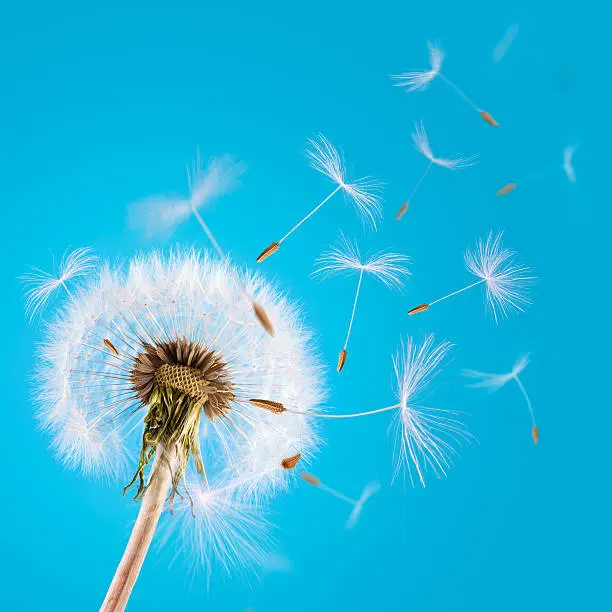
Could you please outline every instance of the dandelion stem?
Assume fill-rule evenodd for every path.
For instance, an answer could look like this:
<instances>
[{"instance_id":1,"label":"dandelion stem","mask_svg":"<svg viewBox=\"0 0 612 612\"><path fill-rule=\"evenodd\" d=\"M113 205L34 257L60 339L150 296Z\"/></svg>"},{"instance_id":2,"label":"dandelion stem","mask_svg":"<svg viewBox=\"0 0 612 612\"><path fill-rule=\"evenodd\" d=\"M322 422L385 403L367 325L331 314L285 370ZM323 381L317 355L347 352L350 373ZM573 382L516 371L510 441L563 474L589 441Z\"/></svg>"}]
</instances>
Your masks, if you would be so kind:
<instances>
[{"instance_id":1,"label":"dandelion stem","mask_svg":"<svg viewBox=\"0 0 612 612\"><path fill-rule=\"evenodd\" d=\"M105 599L99 612L119 612L124 610L126 606L142 566L164 507L167 494L172 482L172 476L170 466L172 459L169 455L169 451L160 443L157 448L156 455L146 490L142 499L140 509L129 540L121 560L109 588Z\"/></svg>"},{"instance_id":2,"label":"dandelion stem","mask_svg":"<svg viewBox=\"0 0 612 612\"><path fill-rule=\"evenodd\" d=\"M361 269L353 306L352 312L349 324L346 338L344 348L346 350L348 343L353 323L360 290L361 285L364 271L365 270Z\"/></svg>"},{"instance_id":3,"label":"dandelion stem","mask_svg":"<svg viewBox=\"0 0 612 612\"><path fill-rule=\"evenodd\" d=\"M518 376L514 376L514 379L519 387L526 401L530 414L532 421L532 425L535 426L536 422L534 412L532 406L531 401L525 389Z\"/></svg>"},{"instance_id":4,"label":"dandelion stem","mask_svg":"<svg viewBox=\"0 0 612 612\"><path fill-rule=\"evenodd\" d=\"M453 89L454 89L457 94L473 108L479 113L481 109L473 103L471 99L467 97L467 96L455 83L448 79L445 75L440 72L438 76Z\"/></svg>"},{"instance_id":5,"label":"dandelion stem","mask_svg":"<svg viewBox=\"0 0 612 612\"><path fill-rule=\"evenodd\" d=\"M397 404L391 406L364 412L348 414L336 414L316 413L286 409L286 412L289 412L293 414L298 414L310 417L334 419L353 418L375 414L393 410L398 408L401 405Z\"/></svg>"},{"instance_id":6,"label":"dandelion stem","mask_svg":"<svg viewBox=\"0 0 612 612\"><path fill-rule=\"evenodd\" d=\"M486 279L482 279L463 288L447 295L432 302L428 304L430 306L463 292L486 281Z\"/></svg>"},{"instance_id":7,"label":"dandelion stem","mask_svg":"<svg viewBox=\"0 0 612 612\"><path fill-rule=\"evenodd\" d=\"M408 199L409 203L415 195L418 189L433 165L433 161L430 160L430 162L427 167L423 174L416 184L411 194Z\"/></svg>"},{"instance_id":8,"label":"dandelion stem","mask_svg":"<svg viewBox=\"0 0 612 612\"><path fill-rule=\"evenodd\" d=\"M332 192L319 204L306 216L285 235L279 241L280 244L287 238L296 230L307 220L313 215L329 200L341 189L342 189L343 185L341 184Z\"/></svg>"}]
</instances>

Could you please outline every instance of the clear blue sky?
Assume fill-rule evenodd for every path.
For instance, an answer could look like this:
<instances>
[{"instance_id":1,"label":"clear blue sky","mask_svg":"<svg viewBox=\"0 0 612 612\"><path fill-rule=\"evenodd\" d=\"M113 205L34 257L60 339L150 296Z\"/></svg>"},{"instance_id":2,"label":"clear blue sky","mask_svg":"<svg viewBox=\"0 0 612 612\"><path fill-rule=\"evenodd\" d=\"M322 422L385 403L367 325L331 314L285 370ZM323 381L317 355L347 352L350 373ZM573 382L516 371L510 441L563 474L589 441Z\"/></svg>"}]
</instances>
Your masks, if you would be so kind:
<instances>
[{"instance_id":1,"label":"clear blue sky","mask_svg":"<svg viewBox=\"0 0 612 612\"><path fill-rule=\"evenodd\" d=\"M368 479L384 484L352 532L342 531L348 507L306 485L277 500L273 519L283 554L294 562L293 573L269 575L249 586L237 578L212 577L210 593L203 577L191 580L181 560L169 568L172 551L150 554L135 590L129 610L307 611L610 610L609 377L609 97L606 10L581 1L566 11L556 2L517 2L505 9L490 3L383 3L166 3L161 8L148 3L16 3L4 8L0 26L0 171L2 197L3 433L4 468L0 529L0 607L9 611L95 610L101 602L127 536L135 510L118 489L60 469L32 418L28 381L40 330L25 323L18 276L30 264L46 267L68 247L91 245L103 256L116 259L153 245L125 228L126 204L146 195L186 189L184 168L199 144L203 157L231 152L250 167L241 189L209 210L207 220L237 262L253 264L256 254L329 191L325 179L310 169L302 155L307 138L319 131L343 149L355 175L372 174L385 181L385 220L377 234L364 234L354 212L337 199L316 216L262 268L304 305L328 363L332 405L344 411L388 405L391 400L391 356L402 335L433 333L458 345L432 400L437 406L469 412L469 427L480 442L467 448L447 480L431 482L425 490L391 483L393 443L386 435L387 418L325 424L326 445L313 470L329 484L355 496ZM462 264L463 249L492 228L506 229L506 240L539 275L532 309L497 326L484 315L481 296L473 292L412 319L406 309L469 281ZM311 280L314 258L333 240L339 227L372 249L388 247L414 257L413 275L403 296L366 281L354 329L349 363L339 377L333 370L351 306L354 279ZM424 93L407 94L390 85L389 74L426 66L426 41L439 39L448 54L444 71L502 124L497 130L487 125L439 81ZM523 352L532 352L533 362L522 376L538 415L542 443L531 443L528 417L517 389L509 387L493 395L464 388L461 368L503 371ZM413 123L422 117L439 154L480 153L480 165L455 174L435 167L401 224L394 214L426 166L409 141ZM563 146L577 143L577 184L568 184L560 170L499 200L494 192L505 183L560 161ZM492 62L492 50L512 22L521 25L516 41L500 64ZM182 227L173 240L206 247L205 237L192 222Z\"/></svg>"}]
</instances>

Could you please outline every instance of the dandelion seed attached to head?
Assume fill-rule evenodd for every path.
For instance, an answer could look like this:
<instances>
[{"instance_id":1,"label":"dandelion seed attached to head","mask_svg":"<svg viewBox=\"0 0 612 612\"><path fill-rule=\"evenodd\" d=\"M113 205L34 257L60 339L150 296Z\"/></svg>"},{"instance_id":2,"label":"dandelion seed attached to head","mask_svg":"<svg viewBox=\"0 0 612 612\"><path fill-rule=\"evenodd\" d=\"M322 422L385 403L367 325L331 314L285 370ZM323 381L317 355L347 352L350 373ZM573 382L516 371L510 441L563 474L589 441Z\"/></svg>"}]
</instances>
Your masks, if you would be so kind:
<instances>
[{"instance_id":1,"label":"dandelion seed attached to head","mask_svg":"<svg viewBox=\"0 0 612 612\"><path fill-rule=\"evenodd\" d=\"M337 193L342 190L346 201L353 205L364 223L375 229L378 221L382 218L382 206L380 194L382 183L368 178L362 178L349 183L343 157L323 135L319 135L309 141L310 148L305 153L313 168L327 177L336 185L335 189L292 228L278 241L272 243L261 252L256 261L260 263L277 251L282 243Z\"/></svg>"},{"instance_id":2,"label":"dandelion seed attached to head","mask_svg":"<svg viewBox=\"0 0 612 612\"><path fill-rule=\"evenodd\" d=\"M536 445L539 441L539 430L537 426L534 412L531 401L524 386L520 380L519 376L529 363L529 355L525 354L518 359L510 372L502 374L489 373L472 370L464 370L464 375L469 378L474 379L476 382L468 386L475 388L486 388L494 392L505 386L508 382L513 381L517 384L525 400L530 415L532 427L531 431L533 440Z\"/></svg>"},{"instance_id":3,"label":"dandelion seed attached to head","mask_svg":"<svg viewBox=\"0 0 612 612\"><path fill-rule=\"evenodd\" d=\"M351 529L356 525L361 515L365 503L380 489L380 485L376 482L370 482L364 488L361 495L357 500L353 499L330 487L322 483L320 479L308 473L303 472L301 476L304 481L351 505L352 509L345 525L345 529Z\"/></svg>"},{"instance_id":4,"label":"dandelion seed attached to head","mask_svg":"<svg viewBox=\"0 0 612 612\"><path fill-rule=\"evenodd\" d=\"M496 192L497 197L501 197L515 190L518 184L524 186L525 184L540 180L558 171L558 165L547 166L519 180L507 184ZM563 151L563 160L561 167L567 178L572 183L576 183L576 175L573 163L573 159L577 146L566 146Z\"/></svg>"},{"instance_id":5,"label":"dandelion seed attached to head","mask_svg":"<svg viewBox=\"0 0 612 612\"><path fill-rule=\"evenodd\" d=\"M25 307L27 317L31 321L43 311L53 293L62 287L70 299L74 299L68 287L68 282L84 277L95 268L97 259L91 248L78 248L65 255L62 259L57 273L50 273L37 268L32 268L30 272L24 274L20 278L26 288L25 296L26 300Z\"/></svg>"},{"instance_id":6,"label":"dandelion seed attached to head","mask_svg":"<svg viewBox=\"0 0 612 612\"><path fill-rule=\"evenodd\" d=\"M192 521L184 528L189 531L219 520L218 530L228 530L229 543L232 535L224 514L232 500L255 496L260 501L288 480L285 475L299 462L307 462L316 446L316 435L303 415L281 415L283 404L298 406L306 413L321 400L320 366L296 310L280 294L256 276L247 276L195 251L174 251L168 256L158 253L133 258L126 270L105 265L81 290L69 307L59 311L43 345L37 382L40 419L53 436L53 449L68 466L117 478L130 464L132 478L122 481L142 506L133 533L102 610L123 609L164 507L197 516L207 491L214 493L214 504L205 521ZM279 325L273 339L253 321L250 304L241 298L243 285L248 287ZM258 557L258 542L252 538L245 550L231 544L225 553L236 556L231 563L242 564L242 554ZM194 545L218 546L216 538L199 534L187 539ZM251 397L263 397L274 392L275 404L249 402ZM249 510L255 519L262 505L254 502ZM205 437L201 435L204 423L210 430ZM179 511L187 504L190 513Z\"/></svg>"},{"instance_id":7,"label":"dandelion seed attached to head","mask_svg":"<svg viewBox=\"0 0 612 612\"><path fill-rule=\"evenodd\" d=\"M233 271L228 258L200 213L201 209L216 199L232 191L237 187L239 179L246 171L245 165L229 156L214 158L204 170L198 152L191 168L187 167L189 193L188 197L172 196L164 196L149 198L131 205L129 212L129 221L131 226L142 231L147 237L171 235L179 225L193 215L222 260L226 262L229 270ZM274 336L274 328L263 307L255 302L244 285L240 285L245 298L252 302L253 313L262 326L270 335ZM240 283L239 276L235 274L235 279Z\"/></svg>"},{"instance_id":8,"label":"dandelion seed attached to head","mask_svg":"<svg viewBox=\"0 0 612 612\"><path fill-rule=\"evenodd\" d=\"M356 244L340 234L339 246L332 247L317 259L317 265L313 274L324 276L335 274L358 273L359 276L351 315L343 348L340 352L338 360L337 371L340 372L344 367L348 353L347 348L352 328L364 273L371 276L389 288L402 289L405 280L410 274L408 267L411 258L400 254L382 251L367 258L362 257Z\"/></svg>"},{"instance_id":9,"label":"dandelion seed attached to head","mask_svg":"<svg viewBox=\"0 0 612 612\"><path fill-rule=\"evenodd\" d=\"M408 209L409 205L414 197L421 184L434 164L447 169L456 170L468 167L474 165L479 155L465 156L459 156L451 158L442 158L436 157L433 153L422 120L420 124L415 124L416 131L412 134L413 141L416 149L430 161L423 174L417 182L411 194L408 199L400 208L395 219L400 220Z\"/></svg>"},{"instance_id":10,"label":"dandelion seed attached to head","mask_svg":"<svg viewBox=\"0 0 612 612\"><path fill-rule=\"evenodd\" d=\"M457 452L454 447L470 441L471 436L463 424L456 417L456 413L452 411L429 408L421 403L427 389L442 367L451 346L447 341L436 345L433 336L429 335L420 345L410 339L401 345L393 361L397 383L396 394L397 402L385 407L356 413L342 414L306 412L292 408L285 408L286 414L299 414L311 418L334 419L349 419L391 412L395 415L394 423L399 433L398 454L396 458L395 476L404 468L408 471L412 485L417 479L424 487L426 473L428 469L434 472L437 477L443 477L452 464L452 458ZM310 474L302 473L302 478L314 486L321 486L320 480Z\"/></svg>"},{"instance_id":11,"label":"dandelion seed attached to head","mask_svg":"<svg viewBox=\"0 0 612 612\"><path fill-rule=\"evenodd\" d=\"M475 250L467 250L465 256L465 263L468 271L475 275L479 280L449 294L428 303L424 303L411 309L407 314L412 315L428 310L433 305L470 289L484 284L486 289L486 304L490 309L496 322L508 315L509 311L516 310L523 311L531 302L528 293L529 286L534 282L535 278L527 266L516 263L516 253L502 246L503 231L494 235L491 231L486 240L478 240Z\"/></svg>"},{"instance_id":12,"label":"dandelion seed attached to head","mask_svg":"<svg viewBox=\"0 0 612 612\"><path fill-rule=\"evenodd\" d=\"M445 76L441 71L442 65L445 55L444 51L437 44L428 43L429 55L431 68L404 73L391 76L396 82L394 86L403 87L409 92L427 89L429 85L434 79L438 77L454 90L459 96L475 110L476 110L483 120L490 125L498 127L499 125L489 113L480 108L452 81Z\"/></svg>"}]
</instances>

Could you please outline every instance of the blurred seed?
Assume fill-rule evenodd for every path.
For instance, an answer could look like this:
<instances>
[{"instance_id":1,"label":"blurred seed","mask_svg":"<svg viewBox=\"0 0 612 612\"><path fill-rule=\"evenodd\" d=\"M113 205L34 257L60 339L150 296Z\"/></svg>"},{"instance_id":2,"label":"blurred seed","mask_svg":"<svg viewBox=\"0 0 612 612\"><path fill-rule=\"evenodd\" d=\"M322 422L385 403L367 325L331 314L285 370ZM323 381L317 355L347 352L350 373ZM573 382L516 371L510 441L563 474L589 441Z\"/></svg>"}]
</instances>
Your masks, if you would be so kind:
<instances>
[{"instance_id":1,"label":"blurred seed","mask_svg":"<svg viewBox=\"0 0 612 612\"><path fill-rule=\"evenodd\" d=\"M257 318L259 322L265 330L270 336L274 337L275 331L273 326L263 307L254 301L252 305L254 313Z\"/></svg>"},{"instance_id":2,"label":"blurred seed","mask_svg":"<svg viewBox=\"0 0 612 612\"><path fill-rule=\"evenodd\" d=\"M429 308L430 304L424 303L422 304L417 306L408 311L408 315L412 315L425 311Z\"/></svg>"},{"instance_id":3,"label":"blurred seed","mask_svg":"<svg viewBox=\"0 0 612 612\"><path fill-rule=\"evenodd\" d=\"M319 486L320 484L320 480L316 477L308 473L304 472L301 475L302 479L308 483L314 486Z\"/></svg>"},{"instance_id":4,"label":"blurred seed","mask_svg":"<svg viewBox=\"0 0 612 612\"><path fill-rule=\"evenodd\" d=\"M493 126L498 127L499 125L488 112L484 111L480 111L479 113L482 118L489 124Z\"/></svg>"},{"instance_id":5,"label":"blurred seed","mask_svg":"<svg viewBox=\"0 0 612 612\"><path fill-rule=\"evenodd\" d=\"M533 426L532 431L532 437L535 444L538 444L539 442L539 431L537 427L538 426Z\"/></svg>"},{"instance_id":6,"label":"blurred seed","mask_svg":"<svg viewBox=\"0 0 612 612\"><path fill-rule=\"evenodd\" d=\"M273 254L278 250L280 246L280 242L273 242L267 247L262 252L256 259L256 263L260 263Z\"/></svg>"},{"instance_id":7,"label":"blurred seed","mask_svg":"<svg viewBox=\"0 0 612 612\"><path fill-rule=\"evenodd\" d=\"M400 208L396 216L396 220L399 221L407 211L408 209L408 203L404 203Z\"/></svg>"},{"instance_id":8,"label":"blurred seed","mask_svg":"<svg viewBox=\"0 0 612 612\"><path fill-rule=\"evenodd\" d=\"M249 399L249 403L260 408L262 408L276 414L280 414L286 411L286 410L282 403L264 399Z\"/></svg>"},{"instance_id":9,"label":"blurred seed","mask_svg":"<svg viewBox=\"0 0 612 612\"><path fill-rule=\"evenodd\" d=\"M496 192L497 197L500 197L505 195L515 190L518 184L514 183L509 183L503 187Z\"/></svg>"},{"instance_id":10,"label":"blurred seed","mask_svg":"<svg viewBox=\"0 0 612 612\"><path fill-rule=\"evenodd\" d=\"M281 461L281 464L282 468L289 470L294 468L300 460L301 459L301 455L302 454L298 453L296 455L286 458Z\"/></svg>"},{"instance_id":11,"label":"blurred seed","mask_svg":"<svg viewBox=\"0 0 612 612\"><path fill-rule=\"evenodd\" d=\"M347 358L347 351L348 350L344 349L339 353L339 356L337 366L337 371L340 372L343 368Z\"/></svg>"},{"instance_id":12,"label":"blurred seed","mask_svg":"<svg viewBox=\"0 0 612 612\"><path fill-rule=\"evenodd\" d=\"M105 338L103 341L104 346L115 356L119 357L119 354L116 348L112 342L108 339Z\"/></svg>"}]
</instances>

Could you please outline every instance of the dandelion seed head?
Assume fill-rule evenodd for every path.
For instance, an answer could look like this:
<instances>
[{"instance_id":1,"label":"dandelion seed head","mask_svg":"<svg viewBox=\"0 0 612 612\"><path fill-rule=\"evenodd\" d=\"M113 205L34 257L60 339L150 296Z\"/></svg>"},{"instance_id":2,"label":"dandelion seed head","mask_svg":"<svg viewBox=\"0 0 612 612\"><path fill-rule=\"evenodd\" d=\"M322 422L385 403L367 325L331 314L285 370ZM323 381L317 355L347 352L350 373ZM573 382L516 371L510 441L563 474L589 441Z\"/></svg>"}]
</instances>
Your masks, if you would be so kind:
<instances>
[{"instance_id":1,"label":"dandelion seed head","mask_svg":"<svg viewBox=\"0 0 612 612\"><path fill-rule=\"evenodd\" d=\"M179 456L173 469L173 495L188 497L183 480L191 469L211 491L229 486L233 497L257 506L296 479L280 465L283 459L301 454L300 462L307 464L317 449L318 437L304 414L279 414L248 403L251 397L271 397L304 413L315 410L325 397L321 364L310 333L302 323L302 315L285 296L259 276L231 269L228 264L195 250L175 249L166 254L160 252L138 255L124 265L102 264L83 286L73 304L57 312L40 347L34 394L39 422L52 438L53 450L64 463L87 474L103 475L115 481L124 477L126 465L140 494L139 477L145 479L158 444L178 444ZM244 288L264 306L277 332L273 339L257 324ZM225 498L215 496L207 521L222 514ZM226 524L243 523L250 517L239 513L239 504ZM220 548L218 540L205 545ZM227 543L227 555L235 549ZM236 547L236 563L242 560ZM192 535L196 540L210 536Z\"/></svg>"},{"instance_id":2,"label":"dandelion seed head","mask_svg":"<svg viewBox=\"0 0 612 612\"><path fill-rule=\"evenodd\" d=\"M433 163L451 170L456 170L465 168L473 165L477 163L478 155L466 156L459 156L447 159L435 157L431 148L423 122L421 120L420 124L415 124L415 131L412 135L413 141L416 149L420 152Z\"/></svg>"},{"instance_id":3,"label":"dandelion seed head","mask_svg":"<svg viewBox=\"0 0 612 612\"><path fill-rule=\"evenodd\" d=\"M576 181L576 176L575 171L573 165L573 157L575 152L577 148L577 145L573 145L564 148L563 157L563 169L567 177L570 182L575 183Z\"/></svg>"},{"instance_id":4,"label":"dandelion seed head","mask_svg":"<svg viewBox=\"0 0 612 612\"><path fill-rule=\"evenodd\" d=\"M395 424L400 433L396 451L397 456L394 477L404 468L407 472L414 487L415 477L424 487L426 473L429 469L439 478L445 476L452 463L452 458L456 453L455 446L470 440L470 435L464 425L456 419L452 411L428 408L421 404L425 392L430 383L438 374L452 345L446 341L436 345L434 337L430 335L418 346L411 338L402 343L393 363L397 382L397 394L399 405Z\"/></svg>"},{"instance_id":5,"label":"dandelion seed head","mask_svg":"<svg viewBox=\"0 0 612 612\"><path fill-rule=\"evenodd\" d=\"M187 197L177 195L153 196L131 204L128 209L128 225L133 229L141 231L146 238L171 236L182 223L192 214L193 210L198 210L218 198L234 190L237 186L240 178L246 171L246 165L227 155L212 159L206 167L202 166L198 151L192 167L187 169L189 192Z\"/></svg>"},{"instance_id":6,"label":"dandelion seed head","mask_svg":"<svg viewBox=\"0 0 612 612\"><path fill-rule=\"evenodd\" d=\"M395 86L401 87L405 87L408 92L420 90L425 90L429 85L440 73L445 55L444 51L435 43L428 42L428 49L431 68L428 70L419 70L391 76L396 81Z\"/></svg>"},{"instance_id":7,"label":"dandelion seed head","mask_svg":"<svg viewBox=\"0 0 612 612\"><path fill-rule=\"evenodd\" d=\"M344 234L340 233L340 237L337 245L331 247L316 260L316 265L313 274L325 277L335 274L340 274L354 272L361 272L366 273L383 283L386 287L401 289L404 285L405 279L411 275L408 266L411 262L411 258L401 254L383 251L374 254L367 258L362 258L356 241L348 239Z\"/></svg>"},{"instance_id":8,"label":"dandelion seed head","mask_svg":"<svg viewBox=\"0 0 612 612\"><path fill-rule=\"evenodd\" d=\"M40 314L47 304L50 298L58 288L63 287L70 294L67 283L85 276L95 267L97 260L92 249L86 247L76 249L64 255L61 261L57 272L50 273L34 267L27 273L21 276L20 279L26 289L25 294L25 307L26 315L30 321Z\"/></svg>"},{"instance_id":9,"label":"dandelion seed head","mask_svg":"<svg viewBox=\"0 0 612 612\"><path fill-rule=\"evenodd\" d=\"M468 270L486 283L486 301L496 322L507 316L510 310L515 309L522 312L531 302L528 294L528 290L535 280L529 267L516 263L517 254L512 250L506 248L502 246L503 231L494 235L491 231L485 241L479 240L474 250L468 250L465 255L465 263Z\"/></svg>"},{"instance_id":10,"label":"dandelion seed head","mask_svg":"<svg viewBox=\"0 0 612 612\"><path fill-rule=\"evenodd\" d=\"M310 148L306 152L306 156L314 169L328 177L343 190L346 200L354 206L363 223L375 229L378 223L382 218L382 201L381 197L382 183L366 177L347 183L345 164L343 157L323 135L319 134L315 138L309 139Z\"/></svg>"}]
</instances>

